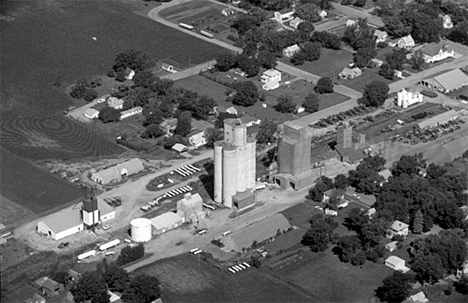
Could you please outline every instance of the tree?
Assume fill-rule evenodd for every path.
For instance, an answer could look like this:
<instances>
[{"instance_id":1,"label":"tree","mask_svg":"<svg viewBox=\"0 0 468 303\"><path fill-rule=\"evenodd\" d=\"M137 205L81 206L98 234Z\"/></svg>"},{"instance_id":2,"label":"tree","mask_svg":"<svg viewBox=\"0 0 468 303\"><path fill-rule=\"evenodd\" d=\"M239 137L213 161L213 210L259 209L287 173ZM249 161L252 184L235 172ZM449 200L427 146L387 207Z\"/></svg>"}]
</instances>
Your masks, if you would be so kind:
<instances>
[{"instance_id":1,"label":"tree","mask_svg":"<svg viewBox=\"0 0 468 303\"><path fill-rule=\"evenodd\" d=\"M316 22L320 21L321 17L318 14L319 11L317 6L313 4L309 3L304 3L306 4L301 4L296 6L294 10L295 12L295 16L305 21L312 22Z\"/></svg>"},{"instance_id":2,"label":"tree","mask_svg":"<svg viewBox=\"0 0 468 303\"><path fill-rule=\"evenodd\" d=\"M194 118L202 120L206 120L211 112L213 111L213 109L216 105L216 103L213 98L203 95L197 98L190 111L191 111Z\"/></svg>"},{"instance_id":3,"label":"tree","mask_svg":"<svg viewBox=\"0 0 468 303\"><path fill-rule=\"evenodd\" d=\"M223 53L225 54L220 54L216 59L216 64L215 66L217 70L224 72L230 70L236 63L236 57L234 54L230 53Z\"/></svg>"},{"instance_id":4,"label":"tree","mask_svg":"<svg viewBox=\"0 0 468 303\"><path fill-rule=\"evenodd\" d=\"M314 31L311 36L310 40L313 41L321 43L322 47L337 50L341 49L342 45L340 37L338 35L324 31Z\"/></svg>"},{"instance_id":5,"label":"tree","mask_svg":"<svg viewBox=\"0 0 468 303\"><path fill-rule=\"evenodd\" d=\"M333 87L334 85L330 77L323 77L319 79L316 84L315 91L319 94L326 94L333 93L334 91Z\"/></svg>"},{"instance_id":6,"label":"tree","mask_svg":"<svg viewBox=\"0 0 468 303\"><path fill-rule=\"evenodd\" d=\"M250 262L252 266L254 266L256 268L260 268L261 266L261 262L259 258L253 255L251 257L251 262Z\"/></svg>"},{"instance_id":7,"label":"tree","mask_svg":"<svg viewBox=\"0 0 468 303\"><path fill-rule=\"evenodd\" d=\"M236 61L236 66L241 70L246 73L247 77L252 77L256 76L259 72L260 70L259 65L257 61L254 57L249 57L248 55L242 54L237 56Z\"/></svg>"},{"instance_id":8,"label":"tree","mask_svg":"<svg viewBox=\"0 0 468 303\"><path fill-rule=\"evenodd\" d=\"M145 118L144 123L143 121L143 126L156 125L160 125L164 120L164 116L163 112L159 109L159 104L155 103L151 104L149 104L143 108L143 115Z\"/></svg>"},{"instance_id":9,"label":"tree","mask_svg":"<svg viewBox=\"0 0 468 303\"><path fill-rule=\"evenodd\" d=\"M277 98L277 103L274 107L275 110L282 113L292 113L296 110L296 106L293 101L291 96L287 95L282 95Z\"/></svg>"},{"instance_id":10,"label":"tree","mask_svg":"<svg viewBox=\"0 0 468 303\"><path fill-rule=\"evenodd\" d=\"M460 293L466 295L468 295L468 276L464 275L458 281L454 283L455 287L455 290Z\"/></svg>"},{"instance_id":11,"label":"tree","mask_svg":"<svg viewBox=\"0 0 468 303\"><path fill-rule=\"evenodd\" d=\"M257 144L264 144L271 143L273 140L275 135L278 131L278 124L272 120L268 119L264 119L261 123L259 127L259 130L256 136Z\"/></svg>"},{"instance_id":12,"label":"tree","mask_svg":"<svg viewBox=\"0 0 468 303\"><path fill-rule=\"evenodd\" d=\"M360 208L352 208L345 219L343 225L345 225L348 229L356 232L359 234L364 226L369 223L369 216L367 215L365 210L361 210Z\"/></svg>"},{"instance_id":13,"label":"tree","mask_svg":"<svg viewBox=\"0 0 468 303\"><path fill-rule=\"evenodd\" d=\"M346 176L342 174L340 174L336 176L334 180L333 187L337 188L338 189L347 190L345 189L349 186L349 182Z\"/></svg>"},{"instance_id":14,"label":"tree","mask_svg":"<svg viewBox=\"0 0 468 303\"><path fill-rule=\"evenodd\" d=\"M384 26L385 31L391 36L400 37L402 37L408 34L409 34L411 28L406 26L405 25L400 19L398 16L384 16L382 19Z\"/></svg>"},{"instance_id":15,"label":"tree","mask_svg":"<svg viewBox=\"0 0 468 303\"><path fill-rule=\"evenodd\" d=\"M341 262L346 262L344 263L350 262L353 258L355 254L361 247L361 243L357 235L346 235L348 236L344 236L340 237L337 243L336 248L336 252L337 252Z\"/></svg>"},{"instance_id":16,"label":"tree","mask_svg":"<svg viewBox=\"0 0 468 303\"><path fill-rule=\"evenodd\" d=\"M139 303L148 303L160 298L160 291L159 280L155 277L144 274L140 274L131 280L128 288L126 288L122 294L122 299L124 302Z\"/></svg>"},{"instance_id":17,"label":"tree","mask_svg":"<svg viewBox=\"0 0 468 303\"><path fill-rule=\"evenodd\" d=\"M368 0L355 0L353 4L353 6L360 7L364 7L366 5L367 1Z\"/></svg>"},{"instance_id":18,"label":"tree","mask_svg":"<svg viewBox=\"0 0 468 303\"><path fill-rule=\"evenodd\" d=\"M164 135L165 133L165 131L157 124L152 124L148 126L147 126L145 130L141 135L141 138L148 139L152 139L160 137Z\"/></svg>"},{"instance_id":19,"label":"tree","mask_svg":"<svg viewBox=\"0 0 468 303\"><path fill-rule=\"evenodd\" d=\"M406 55L404 51L402 50L396 50L398 51L394 51L386 56L386 61L390 68L396 70L401 70L403 66L403 64L406 60Z\"/></svg>"},{"instance_id":20,"label":"tree","mask_svg":"<svg viewBox=\"0 0 468 303\"><path fill-rule=\"evenodd\" d=\"M103 292L107 292L107 288L106 281L102 277L97 271L89 271L91 272L86 272L82 274L82 276L74 286L70 290L73 296L74 302L83 302L89 300Z\"/></svg>"},{"instance_id":21,"label":"tree","mask_svg":"<svg viewBox=\"0 0 468 303\"><path fill-rule=\"evenodd\" d=\"M321 9L324 10L330 10L332 7L332 0L301 0L300 2L304 4L305 3L310 3L315 5Z\"/></svg>"},{"instance_id":22,"label":"tree","mask_svg":"<svg viewBox=\"0 0 468 303\"><path fill-rule=\"evenodd\" d=\"M319 99L317 95L311 92L306 96L304 101L302 104L302 105L307 113L313 113L318 111L319 109L320 104Z\"/></svg>"},{"instance_id":23,"label":"tree","mask_svg":"<svg viewBox=\"0 0 468 303\"><path fill-rule=\"evenodd\" d=\"M417 175L422 169L426 168L426 161L422 153L418 154L412 155L404 155L396 162L392 165L391 171L393 176L399 176L403 174L406 174L410 176Z\"/></svg>"},{"instance_id":24,"label":"tree","mask_svg":"<svg viewBox=\"0 0 468 303\"><path fill-rule=\"evenodd\" d=\"M102 276L106 282L108 286L108 288L112 291L122 292L125 288L126 289L130 280L128 273L122 268L118 266L114 263L111 263L105 270L102 274Z\"/></svg>"},{"instance_id":25,"label":"tree","mask_svg":"<svg viewBox=\"0 0 468 303\"><path fill-rule=\"evenodd\" d=\"M110 299L111 295L106 291L102 291L94 295L92 299L91 298L91 303L110 303Z\"/></svg>"},{"instance_id":26,"label":"tree","mask_svg":"<svg viewBox=\"0 0 468 303\"><path fill-rule=\"evenodd\" d=\"M87 89L84 94L83 98L84 100L89 102L97 98L98 95L95 89Z\"/></svg>"},{"instance_id":27,"label":"tree","mask_svg":"<svg viewBox=\"0 0 468 303\"><path fill-rule=\"evenodd\" d=\"M379 71L379 75L387 79L392 80L394 79L394 74L395 70L391 68L389 64L385 63L383 64L382 64Z\"/></svg>"},{"instance_id":28,"label":"tree","mask_svg":"<svg viewBox=\"0 0 468 303\"><path fill-rule=\"evenodd\" d=\"M149 70L145 70L137 73L135 75L132 80L133 80L135 86L138 87L149 88L156 80L156 78L154 74Z\"/></svg>"},{"instance_id":29,"label":"tree","mask_svg":"<svg viewBox=\"0 0 468 303\"><path fill-rule=\"evenodd\" d=\"M90 85L89 80L85 78L81 78L83 79L78 80L76 84L72 86L70 93L71 97L77 99L82 99L85 95Z\"/></svg>"},{"instance_id":30,"label":"tree","mask_svg":"<svg viewBox=\"0 0 468 303\"><path fill-rule=\"evenodd\" d=\"M151 67L152 63L150 59L146 54L141 51L137 51L132 49L130 49L117 54L114 60L113 70L120 74L124 73L126 68L129 68L133 70L137 73L137 72L145 70Z\"/></svg>"},{"instance_id":31,"label":"tree","mask_svg":"<svg viewBox=\"0 0 468 303\"><path fill-rule=\"evenodd\" d=\"M179 136L185 137L189 134L192 129L192 123L191 125L192 118L190 112L186 111L179 114L176 128L174 130L174 134L181 135Z\"/></svg>"},{"instance_id":32,"label":"tree","mask_svg":"<svg viewBox=\"0 0 468 303\"><path fill-rule=\"evenodd\" d=\"M383 82L378 80L374 80L366 85L364 89L363 97L359 99L359 103L363 104L368 107L378 107L383 105L388 96L389 88L387 84Z\"/></svg>"},{"instance_id":33,"label":"tree","mask_svg":"<svg viewBox=\"0 0 468 303\"><path fill-rule=\"evenodd\" d=\"M239 117L235 114L233 114L225 112L221 112L220 114L219 112L217 119L215 123L215 128L220 129L224 128L224 120L227 119L237 118Z\"/></svg>"},{"instance_id":34,"label":"tree","mask_svg":"<svg viewBox=\"0 0 468 303\"><path fill-rule=\"evenodd\" d=\"M425 254L421 253L416 255L411 264L411 269L417 273L417 278L421 283L425 282L434 283L438 282L438 280L442 278L444 273L444 269L441 261L439 256L432 254Z\"/></svg>"},{"instance_id":35,"label":"tree","mask_svg":"<svg viewBox=\"0 0 468 303\"><path fill-rule=\"evenodd\" d=\"M333 231L337 225L331 217L325 218L323 214L320 213L313 216L310 221L311 226L304 236L301 242L303 245L307 246L314 252L318 252L325 251L332 239L333 235Z\"/></svg>"},{"instance_id":36,"label":"tree","mask_svg":"<svg viewBox=\"0 0 468 303\"><path fill-rule=\"evenodd\" d=\"M409 61L410 64L412 68L416 70L420 70L422 66L425 62L423 58L419 56L415 55L413 55Z\"/></svg>"},{"instance_id":37,"label":"tree","mask_svg":"<svg viewBox=\"0 0 468 303\"><path fill-rule=\"evenodd\" d=\"M402 273L398 271L394 271L392 275L387 277L383 281L383 285L376 289L376 295L381 301L392 302L401 302L405 300L409 295L412 288L412 284L416 281L412 274Z\"/></svg>"},{"instance_id":38,"label":"tree","mask_svg":"<svg viewBox=\"0 0 468 303\"><path fill-rule=\"evenodd\" d=\"M306 42L307 41L308 41L315 29L315 27L313 23L312 22L304 21L297 26L297 30L299 33L302 41Z\"/></svg>"},{"instance_id":39,"label":"tree","mask_svg":"<svg viewBox=\"0 0 468 303\"><path fill-rule=\"evenodd\" d=\"M258 95L258 89L256 85L252 82L250 81L246 81L244 82L240 82L235 85L235 88L237 91L232 100L232 103L235 105L244 106L248 107L254 105L257 101L259 96Z\"/></svg>"},{"instance_id":40,"label":"tree","mask_svg":"<svg viewBox=\"0 0 468 303\"><path fill-rule=\"evenodd\" d=\"M223 131L219 128L210 127L205 130L205 134L207 142L206 145L207 147L212 148L214 147L214 143L223 139Z\"/></svg>"},{"instance_id":41,"label":"tree","mask_svg":"<svg viewBox=\"0 0 468 303\"><path fill-rule=\"evenodd\" d=\"M300 54L301 52L306 56L304 57L306 61L314 61L319 59L320 58L322 45L318 42L309 42L304 44L299 52Z\"/></svg>"},{"instance_id":42,"label":"tree","mask_svg":"<svg viewBox=\"0 0 468 303\"><path fill-rule=\"evenodd\" d=\"M413 220L412 229L413 233L417 234L421 234L423 232L423 228L424 218L422 213L420 209L415 213Z\"/></svg>"},{"instance_id":43,"label":"tree","mask_svg":"<svg viewBox=\"0 0 468 303\"><path fill-rule=\"evenodd\" d=\"M116 264L118 265L122 265L126 264L143 257L144 255L144 248L143 244L139 244L139 245L134 247L128 246L124 247L121 251L121 252L117 259ZM176 135L170 138L177 137Z\"/></svg>"},{"instance_id":44,"label":"tree","mask_svg":"<svg viewBox=\"0 0 468 303\"><path fill-rule=\"evenodd\" d=\"M120 111L112 107L106 106L99 112L99 116L98 117L103 123L114 122L121 120L120 119L121 115Z\"/></svg>"},{"instance_id":45,"label":"tree","mask_svg":"<svg viewBox=\"0 0 468 303\"><path fill-rule=\"evenodd\" d=\"M357 51L353 56L353 60L357 67L361 68L369 66L370 60L375 57L376 53L376 51L374 47L362 47L357 50Z\"/></svg>"},{"instance_id":46,"label":"tree","mask_svg":"<svg viewBox=\"0 0 468 303\"><path fill-rule=\"evenodd\" d=\"M262 68L269 69L276 67L277 63L277 61L276 56L272 53L265 51L260 51L258 54L257 62Z\"/></svg>"},{"instance_id":47,"label":"tree","mask_svg":"<svg viewBox=\"0 0 468 303\"><path fill-rule=\"evenodd\" d=\"M294 53L290 60L290 62L294 65L301 65L305 63L307 55L302 51L297 51L299 52Z\"/></svg>"}]
</instances>

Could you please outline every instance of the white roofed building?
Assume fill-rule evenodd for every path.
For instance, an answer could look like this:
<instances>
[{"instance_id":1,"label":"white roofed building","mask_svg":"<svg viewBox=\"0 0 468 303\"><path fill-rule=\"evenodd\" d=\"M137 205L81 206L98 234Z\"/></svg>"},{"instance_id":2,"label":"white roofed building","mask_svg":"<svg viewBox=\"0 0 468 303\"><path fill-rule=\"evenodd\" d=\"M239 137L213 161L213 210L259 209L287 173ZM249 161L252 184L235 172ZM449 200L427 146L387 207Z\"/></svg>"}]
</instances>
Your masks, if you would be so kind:
<instances>
[{"instance_id":1,"label":"white roofed building","mask_svg":"<svg viewBox=\"0 0 468 303\"><path fill-rule=\"evenodd\" d=\"M405 260L400 258L401 257L393 256L389 256L385 261L385 265L390 268L394 270L403 272L404 273L408 272L410 269L405 264Z\"/></svg>"},{"instance_id":2,"label":"white roofed building","mask_svg":"<svg viewBox=\"0 0 468 303\"><path fill-rule=\"evenodd\" d=\"M203 200L198 193L194 194L186 193L183 198L177 202L177 214L182 218L183 222L197 222L201 219L203 219L206 215L203 209Z\"/></svg>"},{"instance_id":3,"label":"white roofed building","mask_svg":"<svg viewBox=\"0 0 468 303\"><path fill-rule=\"evenodd\" d=\"M36 231L40 234L46 235L57 241L74 234L84 230L84 226L81 217L79 208L68 208L61 211L52 214L46 217L41 221L38 222L36 226Z\"/></svg>"},{"instance_id":4,"label":"white roofed building","mask_svg":"<svg viewBox=\"0 0 468 303\"><path fill-rule=\"evenodd\" d=\"M280 81L281 81L281 72L277 70L273 69L269 69L264 72L261 77L261 82L266 83L273 80Z\"/></svg>"},{"instance_id":5,"label":"white roofed building","mask_svg":"<svg viewBox=\"0 0 468 303\"><path fill-rule=\"evenodd\" d=\"M173 212L168 212L151 219L151 223L153 228L153 234L155 235L159 235L181 226L183 224L183 220L180 216Z\"/></svg>"},{"instance_id":6,"label":"white roofed building","mask_svg":"<svg viewBox=\"0 0 468 303\"><path fill-rule=\"evenodd\" d=\"M292 57L295 54L301 50L300 47L296 44L293 45L288 47L286 47L283 51L283 55L288 58Z\"/></svg>"},{"instance_id":7,"label":"white roofed building","mask_svg":"<svg viewBox=\"0 0 468 303\"><path fill-rule=\"evenodd\" d=\"M115 182L120 182L124 178L131 175L135 174L144 170L144 166L140 159L135 158L128 161L116 165L100 171L95 173L91 175L91 179L95 182L101 184L109 184Z\"/></svg>"},{"instance_id":8,"label":"white roofed building","mask_svg":"<svg viewBox=\"0 0 468 303\"><path fill-rule=\"evenodd\" d=\"M398 220L395 220L387 231L387 238L391 238L390 239L397 235L405 237L408 235L409 231L409 225Z\"/></svg>"},{"instance_id":9,"label":"white roofed building","mask_svg":"<svg viewBox=\"0 0 468 303\"><path fill-rule=\"evenodd\" d=\"M90 108L85 111L84 116L90 119L95 119L99 117L99 113L101 113L97 110L92 108Z\"/></svg>"},{"instance_id":10,"label":"white roofed building","mask_svg":"<svg viewBox=\"0 0 468 303\"><path fill-rule=\"evenodd\" d=\"M143 112L143 108L139 106L137 106L121 112L121 115L120 120L121 120L134 115L141 114Z\"/></svg>"},{"instance_id":11,"label":"white roofed building","mask_svg":"<svg viewBox=\"0 0 468 303\"><path fill-rule=\"evenodd\" d=\"M115 97L109 97L107 100L107 106L111 107L115 109L122 109L123 107L124 101Z\"/></svg>"},{"instance_id":12,"label":"white roofed building","mask_svg":"<svg viewBox=\"0 0 468 303\"><path fill-rule=\"evenodd\" d=\"M402 89L401 91L397 93L397 104L399 107L406 108L414 104L423 102L423 95L419 92L413 92Z\"/></svg>"}]
</instances>

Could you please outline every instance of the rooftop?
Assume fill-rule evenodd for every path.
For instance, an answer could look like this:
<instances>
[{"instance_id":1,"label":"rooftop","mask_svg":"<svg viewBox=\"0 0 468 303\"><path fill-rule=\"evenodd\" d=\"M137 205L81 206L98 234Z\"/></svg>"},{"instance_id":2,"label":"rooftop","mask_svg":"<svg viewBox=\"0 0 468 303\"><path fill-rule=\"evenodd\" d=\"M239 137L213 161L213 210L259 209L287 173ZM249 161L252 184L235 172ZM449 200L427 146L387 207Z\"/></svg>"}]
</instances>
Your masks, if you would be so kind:
<instances>
[{"instance_id":1,"label":"rooftop","mask_svg":"<svg viewBox=\"0 0 468 303\"><path fill-rule=\"evenodd\" d=\"M240 201L248 198L255 194L254 192L250 190L247 190L243 192L239 192L235 195L232 198L238 201Z\"/></svg>"},{"instance_id":2,"label":"rooftop","mask_svg":"<svg viewBox=\"0 0 468 303\"><path fill-rule=\"evenodd\" d=\"M429 56L433 56L438 54L441 51L439 50L445 49L446 51L450 51L452 50L446 43L442 42L437 43L433 42L435 43L429 43L424 45L419 51Z\"/></svg>"},{"instance_id":3,"label":"rooftop","mask_svg":"<svg viewBox=\"0 0 468 303\"><path fill-rule=\"evenodd\" d=\"M157 230L162 229L170 227L179 222L182 220L180 216L173 212L167 212L151 219L151 223Z\"/></svg>"},{"instance_id":4,"label":"rooftop","mask_svg":"<svg viewBox=\"0 0 468 303\"><path fill-rule=\"evenodd\" d=\"M391 229L395 231L400 231L405 229L409 227L409 225L398 220L395 220L392 224Z\"/></svg>"},{"instance_id":5,"label":"rooftop","mask_svg":"<svg viewBox=\"0 0 468 303\"><path fill-rule=\"evenodd\" d=\"M53 232L58 233L82 224L80 210L81 208L74 207L70 207L58 212L52 214L48 216L41 221L43 223L53 231Z\"/></svg>"},{"instance_id":6,"label":"rooftop","mask_svg":"<svg viewBox=\"0 0 468 303\"><path fill-rule=\"evenodd\" d=\"M459 69L457 69L459 68L448 71L444 71L436 74L429 78L423 79L423 81L429 80L433 80L439 84L442 87L447 90L451 90L459 87L468 82L468 76Z\"/></svg>"}]
</instances>

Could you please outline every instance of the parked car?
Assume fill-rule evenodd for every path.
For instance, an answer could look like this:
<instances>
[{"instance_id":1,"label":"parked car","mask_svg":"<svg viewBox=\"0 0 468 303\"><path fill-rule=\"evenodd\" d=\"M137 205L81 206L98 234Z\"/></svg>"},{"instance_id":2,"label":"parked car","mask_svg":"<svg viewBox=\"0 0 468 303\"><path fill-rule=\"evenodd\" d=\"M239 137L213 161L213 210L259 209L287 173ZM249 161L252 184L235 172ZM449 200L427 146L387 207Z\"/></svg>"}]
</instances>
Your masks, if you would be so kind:
<instances>
[{"instance_id":1,"label":"parked car","mask_svg":"<svg viewBox=\"0 0 468 303\"><path fill-rule=\"evenodd\" d=\"M69 244L69 242L61 242L58 247L60 249L62 249L68 246Z\"/></svg>"}]
</instances>

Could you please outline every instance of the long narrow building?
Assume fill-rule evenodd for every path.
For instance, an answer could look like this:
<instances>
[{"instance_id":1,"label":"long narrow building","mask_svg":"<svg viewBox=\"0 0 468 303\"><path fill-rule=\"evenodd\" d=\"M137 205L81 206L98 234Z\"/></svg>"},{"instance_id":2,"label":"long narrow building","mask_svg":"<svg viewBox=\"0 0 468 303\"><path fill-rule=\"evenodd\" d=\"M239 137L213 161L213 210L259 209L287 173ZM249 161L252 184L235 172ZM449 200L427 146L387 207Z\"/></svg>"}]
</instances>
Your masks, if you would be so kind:
<instances>
[{"instance_id":1,"label":"long narrow building","mask_svg":"<svg viewBox=\"0 0 468 303\"><path fill-rule=\"evenodd\" d=\"M216 142L214 148L214 200L218 203L222 203L227 207L232 207L243 208L255 203L255 195L254 191L255 187L256 169L256 141L252 138L248 137L246 124L239 119L226 119L224 122L224 140Z\"/></svg>"}]
</instances>

